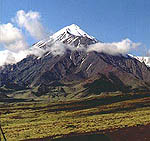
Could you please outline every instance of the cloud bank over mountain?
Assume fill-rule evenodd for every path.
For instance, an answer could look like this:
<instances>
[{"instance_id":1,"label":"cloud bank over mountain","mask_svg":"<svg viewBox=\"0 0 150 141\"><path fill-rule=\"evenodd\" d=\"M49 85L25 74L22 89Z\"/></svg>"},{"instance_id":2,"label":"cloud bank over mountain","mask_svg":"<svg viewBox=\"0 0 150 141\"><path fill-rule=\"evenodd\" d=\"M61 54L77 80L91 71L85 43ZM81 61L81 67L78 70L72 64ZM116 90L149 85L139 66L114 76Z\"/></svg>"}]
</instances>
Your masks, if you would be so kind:
<instances>
[{"instance_id":1,"label":"cloud bank over mountain","mask_svg":"<svg viewBox=\"0 0 150 141\"><path fill-rule=\"evenodd\" d=\"M101 42L88 46L90 47L86 50L89 52L93 51L106 53L111 55L126 54L130 52L131 50L135 49L141 45L141 43L135 43L133 42L129 39L125 39L119 42L107 43L101 43Z\"/></svg>"},{"instance_id":2,"label":"cloud bank over mountain","mask_svg":"<svg viewBox=\"0 0 150 141\"><path fill-rule=\"evenodd\" d=\"M119 42L107 43L103 43L99 42L95 44L91 45L84 49L81 45L78 49L73 46L69 45L65 45L59 41L55 42L51 41L47 44L48 48L46 49L45 50L36 46L29 47L28 42L27 44L26 38L24 34L24 30L30 34L32 38L36 39L38 41L42 39L46 39L46 33L44 27L41 22L41 17L39 12L33 11L26 12L22 10L19 10L14 18L12 18L13 23L1 24L0 27L0 44L6 49L2 51L0 51L0 66L7 64L11 64L16 63L20 61L29 55L33 54L39 57L41 57L44 53L48 52L53 53L51 54L55 56L58 55L63 55L66 51L67 50L83 50L87 52L95 51L97 52L101 52L113 55L121 54L125 54L136 48L141 44L132 42L130 39L125 39ZM78 30L81 28L77 28Z\"/></svg>"}]
</instances>

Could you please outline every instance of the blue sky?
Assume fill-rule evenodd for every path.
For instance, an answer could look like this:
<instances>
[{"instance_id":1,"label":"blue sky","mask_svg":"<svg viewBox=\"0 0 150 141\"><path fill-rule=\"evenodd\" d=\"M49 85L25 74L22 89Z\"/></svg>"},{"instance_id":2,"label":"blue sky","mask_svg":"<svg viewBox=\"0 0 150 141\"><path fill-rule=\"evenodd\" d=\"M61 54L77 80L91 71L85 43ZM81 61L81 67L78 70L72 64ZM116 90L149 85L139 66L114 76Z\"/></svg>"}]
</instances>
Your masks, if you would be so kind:
<instances>
[{"instance_id":1,"label":"blue sky","mask_svg":"<svg viewBox=\"0 0 150 141\"><path fill-rule=\"evenodd\" d=\"M142 43L141 47L138 51L134 51L133 54L138 55L143 55L146 49L150 49L150 0L113 0L115 1L109 0L0 0L0 23L5 24L12 21L11 20L16 14L18 10L23 10L27 12L30 10L39 12L41 16L41 21L44 26L48 32L55 32L63 27L74 23L78 25L85 31L91 35L104 42L117 42L123 39L128 38L133 41ZM28 40L30 45L36 41L29 37Z\"/></svg>"}]
</instances>

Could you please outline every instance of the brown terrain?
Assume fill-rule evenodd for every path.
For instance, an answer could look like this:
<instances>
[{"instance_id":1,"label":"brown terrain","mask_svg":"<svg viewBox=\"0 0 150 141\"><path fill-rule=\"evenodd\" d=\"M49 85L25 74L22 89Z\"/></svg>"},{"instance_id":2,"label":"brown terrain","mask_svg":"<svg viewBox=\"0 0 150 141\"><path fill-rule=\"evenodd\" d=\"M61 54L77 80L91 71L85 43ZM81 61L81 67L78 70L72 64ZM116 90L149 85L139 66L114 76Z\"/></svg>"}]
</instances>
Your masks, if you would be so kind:
<instances>
[{"instance_id":1,"label":"brown terrain","mask_svg":"<svg viewBox=\"0 0 150 141\"><path fill-rule=\"evenodd\" d=\"M94 132L83 134L72 134L62 137L64 138L52 139L52 137L48 137L40 139L39 138L35 139L23 140L26 141L51 141L49 140L56 141L88 141L150 141L150 125L144 125L146 126L141 126L127 127L119 129L108 130L96 132L92 133Z\"/></svg>"}]
</instances>

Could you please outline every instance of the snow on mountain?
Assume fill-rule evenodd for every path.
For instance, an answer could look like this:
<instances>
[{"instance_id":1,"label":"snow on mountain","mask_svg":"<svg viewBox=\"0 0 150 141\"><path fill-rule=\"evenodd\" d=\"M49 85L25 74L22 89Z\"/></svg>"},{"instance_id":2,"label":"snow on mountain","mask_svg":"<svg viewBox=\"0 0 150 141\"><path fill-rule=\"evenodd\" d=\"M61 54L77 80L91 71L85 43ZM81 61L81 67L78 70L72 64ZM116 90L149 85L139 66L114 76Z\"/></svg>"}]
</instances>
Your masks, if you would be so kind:
<instances>
[{"instance_id":1,"label":"snow on mountain","mask_svg":"<svg viewBox=\"0 0 150 141\"><path fill-rule=\"evenodd\" d=\"M88 44L93 44L98 42L94 37L87 34L87 33L80 29L80 27L74 24L72 24L72 25L64 27L64 28L58 31L52 35L48 38L38 42L38 43L35 44L35 46L42 47L48 44L53 43L57 41L59 41L66 44L77 46L79 46L83 44L85 45L85 43Z\"/></svg>"},{"instance_id":2,"label":"snow on mountain","mask_svg":"<svg viewBox=\"0 0 150 141\"><path fill-rule=\"evenodd\" d=\"M47 48L47 46L49 46L54 43L58 41L66 44L76 46L77 48L83 45L85 46L97 43L98 42L99 42L97 39L92 36L89 35L81 29L80 28L80 27L74 24L73 24L69 26L67 26L65 27L55 33L46 39L40 41L34 45L34 46L42 48ZM141 62L144 62L149 68L150 66L150 57L135 56L130 54L124 55L127 57L129 56L138 60Z\"/></svg>"},{"instance_id":3,"label":"snow on mountain","mask_svg":"<svg viewBox=\"0 0 150 141\"><path fill-rule=\"evenodd\" d=\"M128 53L129 56L134 58L140 61L140 62L144 62L149 68L150 66L150 57L148 57L136 56L129 54Z\"/></svg>"},{"instance_id":4,"label":"snow on mountain","mask_svg":"<svg viewBox=\"0 0 150 141\"><path fill-rule=\"evenodd\" d=\"M68 37L70 36L68 35L80 36L87 37L91 39L93 39L95 38L91 36L87 34L87 33L80 29L80 27L74 24L73 24L69 26L67 26L65 27L54 34L53 34L52 38L57 39L58 39L65 36L64 40Z\"/></svg>"}]
</instances>

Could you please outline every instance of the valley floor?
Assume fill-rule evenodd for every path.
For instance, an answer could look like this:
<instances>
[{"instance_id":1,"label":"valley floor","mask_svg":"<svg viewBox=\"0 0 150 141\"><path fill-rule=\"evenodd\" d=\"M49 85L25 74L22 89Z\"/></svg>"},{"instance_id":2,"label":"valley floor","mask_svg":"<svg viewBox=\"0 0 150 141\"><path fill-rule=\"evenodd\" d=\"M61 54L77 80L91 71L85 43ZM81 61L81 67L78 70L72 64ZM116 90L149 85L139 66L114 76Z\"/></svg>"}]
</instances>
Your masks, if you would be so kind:
<instances>
[{"instance_id":1,"label":"valley floor","mask_svg":"<svg viewBox=\"0 0 150 141\"><path fill-rule=\"evenodd\" d=\"M63 138L53 139L53 141L84 141L82 140L89 141L149 141L150 139L150 123L149 125L145 125L129 127L115 129L113 130L106 130L99 132L91 132L83 134L71 134L64 137ZM25 140L26 141L40 141L47 140L45 141L51 140L51 137L47 137L40 139L40 138Z\"/></svg>"},{"instance_id":2,"label":"valley floor","mask_svg":"<svg viewBox=\"0 0 150 141\"><path fill-rule=\"evenodd\" d=\"M80 100L75 100L63 102L62 101L56 102L25 102L5 104L0 104L1 120L1 126L3 130L8 141L25 140L40 140L64 140L71 139L75 138L85 140L88 135L88 138L103 138L104 141L123 141L128 140L145 141L150 140L150 137L147 131L150 129L150 93L145 93L133 94L111 94L99 96L95 96L87 98Z\"/></svg>"}]
</instances>

